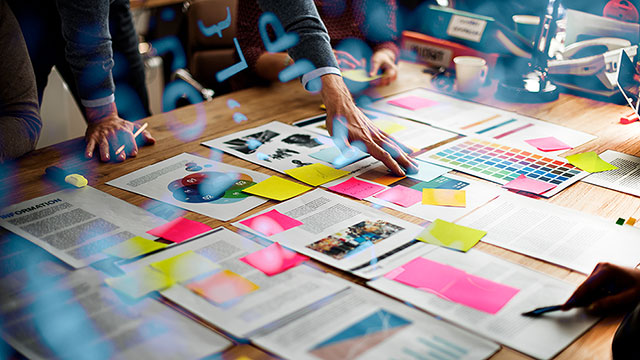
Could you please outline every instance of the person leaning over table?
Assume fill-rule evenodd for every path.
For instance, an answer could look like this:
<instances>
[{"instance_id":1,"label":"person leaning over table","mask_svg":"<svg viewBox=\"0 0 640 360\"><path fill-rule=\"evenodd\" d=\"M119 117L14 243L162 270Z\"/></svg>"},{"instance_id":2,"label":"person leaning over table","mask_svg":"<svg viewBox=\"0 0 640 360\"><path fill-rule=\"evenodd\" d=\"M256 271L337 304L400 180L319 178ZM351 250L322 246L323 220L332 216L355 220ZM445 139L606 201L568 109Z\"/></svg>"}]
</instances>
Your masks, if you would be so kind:
<instances>
[{"instance_id":1,"label":"person leaning over table","mask_svg":"<svg viewBox=\"0 0 640 360\"><path fill-rule=\"evenodd\" d=\"M305 58L313 63L315 70L303 75L301 80L305 88L314 88L321 84L320 94L327 109L326 125L331 135L338 135L338 127L342 125L346 130L346 137L340 140L346 147L356 142L362 142L368 153L385 164L391 171L400 176L418 171L417 164L402 148L408 149L377 128L356 106L350 93L342 78L337 61L332 50L327 31L312 0L257 0L263 11L272 11L281 22L286 32L296 32L299 36L299 42L286 51L294 61ZM259 29L255 29L256 35Z\"/></svg>"},{"instance_id":2,"label":"person leaning over table","mask_svg":"<svg viewBox=\"0 0 640 360\"><path fill-rule=\"evenodd\" d=\"M628 359L640 359L640 271L636 269L626 268L608 263L599 263L590 276L580 285L569 299L563 306L563 311L578 307L586 307L587 312L600 316L615 314L627 314L617 330L612 343L613 360Z\"/></svg>"}]
</instances>

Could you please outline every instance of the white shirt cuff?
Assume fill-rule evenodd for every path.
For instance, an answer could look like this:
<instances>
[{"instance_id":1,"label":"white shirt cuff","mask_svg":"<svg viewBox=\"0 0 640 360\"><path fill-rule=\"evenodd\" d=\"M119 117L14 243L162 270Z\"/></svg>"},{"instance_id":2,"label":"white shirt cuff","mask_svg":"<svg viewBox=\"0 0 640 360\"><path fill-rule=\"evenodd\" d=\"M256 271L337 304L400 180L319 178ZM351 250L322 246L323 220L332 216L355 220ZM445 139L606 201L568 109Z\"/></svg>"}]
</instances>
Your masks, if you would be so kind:
<instances>
[{"instance_id":1,"label":"white shirt cuff","mask_svg":"<svg viewBox=\"0 0 640 360\"><path fill-rule=\"evenodd\" d=\"M115 98L114 94L109 95L109 96L93 100L91 100L81 99L81 102L84 107L98 107L110 104L114 102Z\"/></svg>"},{"instance_id":2,"label":"white shirt cuff","mask_svg":"<svg viewBox=\"0 0 640 360\"><path fill-rule=\"evenodd\" d=\"M308 86L310 81L316 79L320 78L322 76L329 74L334 74L342 77L341 72L338 68L330 66L322 67L314 70L303 75L301 79L303 85L306 90L313 91L320 91L319 87L316 89L315 87L311 88Z\"/></svg>"}]
</instances>

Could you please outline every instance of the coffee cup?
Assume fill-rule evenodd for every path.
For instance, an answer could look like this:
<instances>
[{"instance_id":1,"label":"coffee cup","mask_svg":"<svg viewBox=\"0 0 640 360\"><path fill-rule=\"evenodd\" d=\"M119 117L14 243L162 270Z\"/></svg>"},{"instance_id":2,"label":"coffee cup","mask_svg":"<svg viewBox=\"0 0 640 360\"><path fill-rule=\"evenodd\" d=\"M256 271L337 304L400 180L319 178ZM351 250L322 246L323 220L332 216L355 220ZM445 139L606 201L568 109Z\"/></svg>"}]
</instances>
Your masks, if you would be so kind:
<instances>
[{"instance_id":1,"label":"coffee cup","mask_svg":"<svg viewBox=\"0 0 640 360\"><path fill-rule=\"evenodd\" d=\"M469 56L458 56L453 59L455 65L456 75L456 88L459 93L466 94L475 94L484 83L486 79L488 68L484 59L479 57Z\"/></svg>"}]
</instances>

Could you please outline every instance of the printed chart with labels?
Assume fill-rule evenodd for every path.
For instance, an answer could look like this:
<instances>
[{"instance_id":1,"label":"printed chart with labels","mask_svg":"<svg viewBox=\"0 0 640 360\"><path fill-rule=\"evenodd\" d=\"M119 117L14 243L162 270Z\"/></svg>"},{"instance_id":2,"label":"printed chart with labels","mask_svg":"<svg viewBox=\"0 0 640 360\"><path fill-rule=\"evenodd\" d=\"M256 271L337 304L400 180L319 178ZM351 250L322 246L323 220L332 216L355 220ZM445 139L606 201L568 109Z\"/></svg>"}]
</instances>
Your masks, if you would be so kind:
<instances>
[{"instance_id":1,"label":"printed chart with labels","mask_svg":"<svg viewBox=\"0 0 640 360\"><path fill-rule=\"evenodd\" d=\"M540 195L547 197L553 196L568 186L590 174L581 170L561 159L540 154L479 138L473 138L460 139L418 156L418 159L440 165L447 166L456 170L504 185L522 175L540 181L555 185L556 187Z\"/></svg>"}]
</instances>

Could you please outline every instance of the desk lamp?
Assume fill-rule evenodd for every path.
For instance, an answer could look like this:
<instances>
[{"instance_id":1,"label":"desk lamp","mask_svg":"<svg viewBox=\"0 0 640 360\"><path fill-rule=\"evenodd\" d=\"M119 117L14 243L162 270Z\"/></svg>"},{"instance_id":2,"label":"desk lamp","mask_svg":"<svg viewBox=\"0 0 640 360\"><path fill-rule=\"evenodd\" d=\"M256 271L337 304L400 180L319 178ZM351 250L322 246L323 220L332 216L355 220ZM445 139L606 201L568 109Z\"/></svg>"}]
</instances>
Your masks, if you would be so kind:
<instances>
[{"instance_id":1,"label":"desk lamp","mask_svg":"<svg viewBox=\"0 0 640 360\"><path fill-rule=\"evenodd\" d=\"M548 54L550 43L556 32L558 15L560 0L549 0L547 11L538 27L537 33L539 34L535 40L531 60L523 73L517 71L513 76L508 76L499 83L496 96L504 101L531 103L554 101L558 98L559 92L558 87L549 80L548 73L548 62L549 58Z\"/></svg>"}]
</instances>

